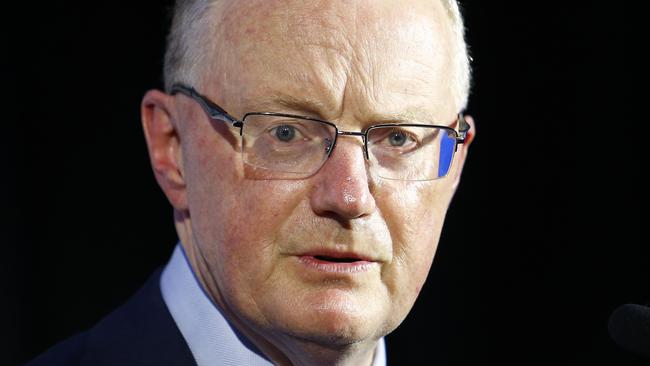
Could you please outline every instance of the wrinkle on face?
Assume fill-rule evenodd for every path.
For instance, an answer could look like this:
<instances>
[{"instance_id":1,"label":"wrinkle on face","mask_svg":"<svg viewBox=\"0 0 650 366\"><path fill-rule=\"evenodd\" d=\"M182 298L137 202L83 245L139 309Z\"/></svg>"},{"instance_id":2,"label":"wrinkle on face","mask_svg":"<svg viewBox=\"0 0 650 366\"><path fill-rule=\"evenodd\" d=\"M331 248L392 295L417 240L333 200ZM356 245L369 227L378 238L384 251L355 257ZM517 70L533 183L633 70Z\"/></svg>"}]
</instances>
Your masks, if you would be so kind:
<instances>
[{"instance_id":1,"label":"wrinkle on face","mask_svg":"<svg viewBox=\"0 0 650 366\"><path fill-rule=\"evenodd\" d=\"M206 262L230 307L254 325L269 328L269 332L297 332L321 337L326 327L337 328L340 333L358 341L372 339L397 326L416 299L412 291L423 283L434 255L444 216L453 191L447 182L399 182L380 179L374 176L357 137L341 139L326 165L312 177L299 180L252 180L244 175L239 154L212 135L208 127L187 131L205 140L186 157L192 190L189 194L198 244L203 246ZM245 2L224 2L224 14L218 27L220 55L200 90L237 118L251 111L272 111L311 115L337 123L341 130L359 131L371 124L398 120L451 121L457 113L448 93L449 63L443 55L438 24L427 15L434 11L425 7L424 2L393 3L324 1L315 3L295 1L265 0ZM323 283L310 287L295 274L286 258L319 247L347 247L373 253L384 262L377 280L345 296L326 298L320 290L333 289L336 283ZM346 218L335 212L317 213L309 203L314 193L334 193L338 204L354 206L371 194L377 206L360 217ZM315 308L327 315L339 308L343 313L318 320L309 312Z\"/></svg>"},{"instance_id":2,"label":"wrinkle on face","mask_svg":"<svg viewBox=\"0 0 650 366\"><path fill-rule=\"evenodd\" d=\"M381 95L386 93L402 94L406 97L417 95L418 85L410 88L409 84L431 84L431 76L442 77L429 86L433 93L439 85L451 85L449 73L434 72L440 68L449 66L451 59L447 48L451 35L439 38L439 34L449 33L447 16L437 15L435 24L430 21L432 9L428 4L393 4L390 8L373 6L373 1L348 3L343 6L337 2L300 2L285 0L246 1L222 1L215 12L219 17L215 31L224 40L216 53L221 63L240 62L243 72L233 73L222 70L211 70L215 74L227 77L229 84L239 84L238 79L251 79L245 72L247 65L260 62L259 58L274 54L273 49L286 49L288 45L296 52L279 56L279 60L265 59L261 62L268 63L267 74L286 73L282 77L293 82L294 86L308 85L320 91L328 90L330 95L319 95L318 100L326 101L327 119L340 119L344 108L357 109L353 117L360 120L370 111L400 105ZM442 111L437 120L444 120L447 110L453 110L456 106L437 105L434 109ZM255 105L254 100L233 100L232 106ZM263 80L259 80L262 89L258 96L267 95L274 90L265 88ZM296 90L296 94L310 95L309 90ZM397 47L381 48L385 44L397 44ZM436 103L435 95L425 103ZM402 11L406 7L413 7L412 11ZM389 75L380 70L393 70ZM417 57L402 57L405 53ZM408 23L408 27L395 25ZM401 81L392 75L400 75ZM275 90L287 90L279 86ZM389 42L397 38L400 42ZM296 67L285 67L292 63ZM318 58L318 65L312 62Z\"/></svg>"},{"instance_id":3,"label":"wrinkle on face","mask_svg":"<svg viewBox=\"0 0 650 366\"><path fill-rule=\"evenodd\" d=\"M325 119L338 119L346 108L358 111L352 116L360 120L370 111L399 105L383 95L390 92L411 95L421 86L408 87L414 83L425 83L434 75L444 75L431 69L443 67L439 63L448 63L447 57L441 57L444 44L434 35L444 27L432 23L425 15L417 15L414 10L404 19L403 14L392 16L391 21L375 22L377 18L385 17L385 13L370 6L363 8L363 4L352 4L345 8L346 14L338 14L334 2L320 3L316 9L301 14L301 7L286 0L245 4L226 19L221 27L227 29L223 49L239 48L238 54L243 56L234 61L242 63L242 70L236 78L249 79L245 71L248 65L266 63L267 75L281 76L292 83L297 95L313 95L314 91L300 88L308 85L322 94L315 99L326 101ZM288 49L296 51L270 59L258 60L263 55L274 55L273 49ZM257 96L263 96L285 88L278 85L260 92ZM263 22L253 21L260 14L269 19L283 19L277 22L267 21ZM438 84L448 84L450 80L438 80L428 88L434 90ZM390 22L408 23L409 27L396 27ZM258 86L264 89L269 84L259 80ZM357 31L360 24L371 30ZM402 57L406 53L414 53L416 57ZM254 99L250 102L238 100L244 104L254 105ZM382 47L382 44L390 44L398 46ZM418 47L411 46L417 38ZM395 75L402 79L406 76L409 80L400 80ZM390 42L396 38L400 42Z\"/></svg>"}]
</instances>

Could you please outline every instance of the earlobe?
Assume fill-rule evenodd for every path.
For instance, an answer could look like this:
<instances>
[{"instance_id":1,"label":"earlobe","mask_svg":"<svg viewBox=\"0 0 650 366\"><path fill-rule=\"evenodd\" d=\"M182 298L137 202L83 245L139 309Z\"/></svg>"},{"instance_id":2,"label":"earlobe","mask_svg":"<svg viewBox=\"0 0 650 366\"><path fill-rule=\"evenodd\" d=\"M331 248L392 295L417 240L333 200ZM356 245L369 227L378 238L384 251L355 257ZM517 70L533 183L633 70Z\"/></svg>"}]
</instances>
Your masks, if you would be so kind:
<instances>
[{"instance_id":1,"label":"earlobe","mask_svg":"<svg viewBox=\"0 0 650 366\"><path fill-rule=\"evenodd\" d=\"M159 185L174 208L178 210L187 210L186 189L183 173L181 147L177 129L174 123L174 98L158 90L150 90L144 95L141 106L141 118L148 149L150 160L155 177Z\"/></svg>"}]
</instances>

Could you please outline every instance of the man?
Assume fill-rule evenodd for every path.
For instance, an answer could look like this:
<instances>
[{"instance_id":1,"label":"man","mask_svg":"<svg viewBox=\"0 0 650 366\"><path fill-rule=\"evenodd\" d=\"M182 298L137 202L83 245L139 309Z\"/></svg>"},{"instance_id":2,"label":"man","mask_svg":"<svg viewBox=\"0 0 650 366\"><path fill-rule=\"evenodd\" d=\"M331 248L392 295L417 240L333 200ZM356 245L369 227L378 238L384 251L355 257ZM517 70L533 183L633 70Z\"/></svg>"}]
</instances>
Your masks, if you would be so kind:
<instances>
[{"instance_id":1,"label":"man","mask_svg":"<svg viewBox=\"0 0 650 366\"><path fill-rule=\"evenodd\" d=\"M89 331L59 345L32 364L267 365L378 365L386 363L383 337L398 326L410 310L424 282L435 253L446 211L458 184L467 149L473 137L472 120L459 114L467 103L469 72L462 22L455 2L434 0L384 1L177 1L165 62L166 92L151 89L142 101L142 120L155 177L173 207L180 242L167 266L126 304Z\"/></svg>"}]
</instances>

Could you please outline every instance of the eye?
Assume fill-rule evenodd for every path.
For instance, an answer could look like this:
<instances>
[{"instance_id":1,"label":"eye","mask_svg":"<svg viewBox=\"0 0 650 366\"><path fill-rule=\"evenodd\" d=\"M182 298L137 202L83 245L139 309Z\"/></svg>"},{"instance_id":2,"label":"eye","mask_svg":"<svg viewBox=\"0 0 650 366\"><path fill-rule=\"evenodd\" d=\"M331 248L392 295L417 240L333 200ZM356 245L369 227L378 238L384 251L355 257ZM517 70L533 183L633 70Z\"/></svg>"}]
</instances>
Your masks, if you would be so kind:
<instances>
[{"instance_id":1,"label":"eye","mask_svg":"<svg viewBox=\"0 0 650 366\"><path fill-rule=\"evenodd\" d=\"M403 132L399 131L395 132L391 132L388 137L388 141L391 146L395 146L399 147L404 145L407 141L409 138L409 136Z\"/></svg>"},{"instance_id":2,"label":"eye","mask_svg":"<svg viewBox=\"0 0 650 366\"><path fill-rule=\"evenodd\" d=\"M390 152L402 154L419 148L422 140L423 131L418 131L417 127L382 126L382 127L372 129L368 137L370 143L378 148L384 149L388 152Z\"/></svg>"},{"instance_id":3,"label":"eye","mask_svg":"<svg viewBox=\"0 0 650 366\"><path fill-rule=\"evenodd\" d=\"M272 130L277 139L283 142L289 142L293 140L295 138L296 134L296 129L294 126L288 125L281 125L274 127Z\"/></svg>"},{"instance_id":4,"label":"eye","mask_svg":"<svg viewBox=\"0 0 650 366\"><path fill-rule=\"evenodd\" d=\"M408 131L402 130L394 129L388 133L384 138L388 145L392 147L405 147L409 146L413 144L417 144L418 140L413 134Z\"/></svg>"}]
</instances>

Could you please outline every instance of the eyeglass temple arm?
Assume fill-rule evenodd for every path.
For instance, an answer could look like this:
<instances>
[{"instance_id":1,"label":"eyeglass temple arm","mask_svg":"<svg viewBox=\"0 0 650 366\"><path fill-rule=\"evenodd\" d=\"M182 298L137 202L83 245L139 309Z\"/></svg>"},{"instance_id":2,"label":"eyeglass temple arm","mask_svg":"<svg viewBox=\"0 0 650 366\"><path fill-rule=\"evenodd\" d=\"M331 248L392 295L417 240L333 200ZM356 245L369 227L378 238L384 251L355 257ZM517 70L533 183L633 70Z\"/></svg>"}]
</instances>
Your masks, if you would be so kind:
<instances>
[{"instance_id":1,"label":"eyeglass temple arm","mask_svg":"<svg viewBox=\"0 0 650 366\"><path fill-rule=\"evenodd\" d=\"M198 102L210 117L210 118L222 120L231 124L236 127L241 127L241 122L231 116L223 109L198 92L192 87L187 86L180 84L173 84L170 93L172 94L180 93L190 97Z\"/></svg>"},{"instance_id":2,"label":"eyeglass temple arm","mask_svg":"<svg viewBox=\"0 0 650 366\"><path fill-rule=\"evenodd\" d=\"M467 122L463 114L459 113L458 117L459 127L459 135L457 139L458 144L459 143L464 143L466 138L467 134L471 127Z\"/></svg>"}]
</instances>

